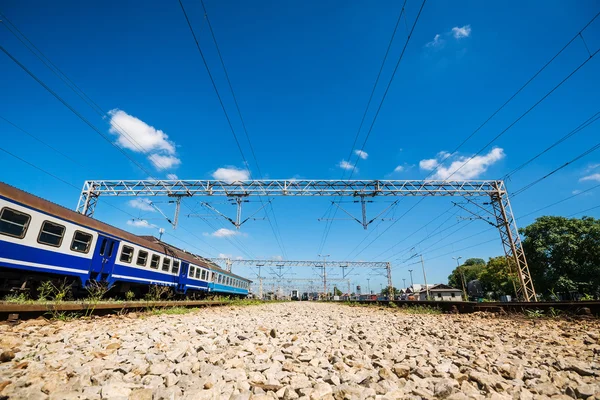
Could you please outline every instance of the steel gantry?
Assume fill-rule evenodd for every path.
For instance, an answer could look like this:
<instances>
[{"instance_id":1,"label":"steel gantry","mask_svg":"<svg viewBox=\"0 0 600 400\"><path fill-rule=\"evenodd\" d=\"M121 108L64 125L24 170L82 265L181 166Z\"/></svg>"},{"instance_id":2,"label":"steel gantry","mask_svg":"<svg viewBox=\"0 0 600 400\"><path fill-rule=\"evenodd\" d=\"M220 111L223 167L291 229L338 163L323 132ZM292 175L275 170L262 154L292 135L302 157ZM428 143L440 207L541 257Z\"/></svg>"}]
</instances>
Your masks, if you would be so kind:
<instances>
[{"instance_id":1,"label":"steel gantry","mask_svg":"<svg viewBox=\"0 0 600 400\"><path fill-rule=\"evenodd\" d=\"M233 265L243 266L270 267L304 267L323 268L322 281L324 288L324 292L326 292L327 282L327 268L338 267L343 269L348 268L361 268L386 269L388 288L390 294L393 287L391 271L391 263L387 262L347 261L300 260L272 260L250 259L212 258L209 260L219 265L225 265L230 272ZM262 294L262 279L259 268L259 275L260 291ZM339 281L347 281L347 274L344 273L344 277ZM280 282L287 279L279 276ZM337 281L337 279L330 279L330 281ZM348 291L351 291L349 286Z\"/></svg>"},{"instance_id":2,"label":"steel gantry","mask_svg":"<svg viewBox=\"0 0 600 400\"><path fill-rule=\"evenodd\" d=\"M520 284L517 290L517 297L524 301L537 301L536 295L505 185L503 180L472 180L466 181L422 180L259 180L237 181L205 180L96 180L85 182L76 211L92 217L100 196L166 196L178 199L195 196L224 196L236 199L252 196L343 196L363 199L378 196L443 196L486 197L490 199L498 228L507 260L516 273ZM238 217L240 213L241 202L238 202Z\"/></svg>"}]
</instances>

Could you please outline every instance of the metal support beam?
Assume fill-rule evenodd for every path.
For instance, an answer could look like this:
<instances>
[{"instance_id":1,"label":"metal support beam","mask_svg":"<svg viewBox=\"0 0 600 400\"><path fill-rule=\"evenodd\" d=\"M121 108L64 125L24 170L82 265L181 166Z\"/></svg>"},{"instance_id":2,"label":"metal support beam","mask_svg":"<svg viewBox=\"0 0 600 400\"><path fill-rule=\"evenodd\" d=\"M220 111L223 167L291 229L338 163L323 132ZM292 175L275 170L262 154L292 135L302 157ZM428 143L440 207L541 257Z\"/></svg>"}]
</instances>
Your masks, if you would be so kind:
<instances>
[{"instance_id":1,"label":"metal support beam","mask_svg":"<svg viewBox=\"0 0 600 400\"><path fill-rule=\"evenodd\" d=\"M333 261L311 260L268 260L238 259L216 258L209 259L217 264L224 265L228 260L232 265L245 266L278 266L280 265L290 267L321 267L324 265L327 267L359 267L382 268L387 268L390 263L386 262L349 261Z\"/></svg>"},{"instance_id":2,"label":"metal support beam","mask_svg":"<svg viewBox=\"0 0 600 400\"><path fill-rule=\"evenodd\" d=\"M390 300L394 300L395 293L393 291L393 285L391 271L391 263L388 262L386 266L386 270L388 283L388 299Z\"/></svg>"},{"instance_id":3,"label":"metal support beam","mask_svg":"<svg viewBox=\"0 0 600 400\"><path fill-rule=\"evenodd\" d=\"M491 202L493 207L496 220L507 261L510 269L516 271L520 284L517 289L517 299L524 301L537 301L537 297L524 252L508 196L503 187L498 186L496 191L491 194Z\"/></svg>"},{"instance_id":4,"label":"metal support beam","mask_svg":"<svg viewBox=\"0 0 600 400\"><path fill-rule=\"evenodd\" d=\"M459 181L429 180L258 180L236 181L200 180L100 180L85 182L76 211L92 217L99 195L110 196L225 196L230 197L245 196L339 196L360 197L362 202L366 196L374 197L379 196L456 196L467 197L486 196L491 198L495 216L506 256L514 265L520 284L517 295L523 301L536 301L536 295L527 264L503 180L481 180ZM365 216L365 205L363 201L363 226L368 223ZM238 207L238 225L241 217L241 207Z\"/></svg>"}]
</instances>

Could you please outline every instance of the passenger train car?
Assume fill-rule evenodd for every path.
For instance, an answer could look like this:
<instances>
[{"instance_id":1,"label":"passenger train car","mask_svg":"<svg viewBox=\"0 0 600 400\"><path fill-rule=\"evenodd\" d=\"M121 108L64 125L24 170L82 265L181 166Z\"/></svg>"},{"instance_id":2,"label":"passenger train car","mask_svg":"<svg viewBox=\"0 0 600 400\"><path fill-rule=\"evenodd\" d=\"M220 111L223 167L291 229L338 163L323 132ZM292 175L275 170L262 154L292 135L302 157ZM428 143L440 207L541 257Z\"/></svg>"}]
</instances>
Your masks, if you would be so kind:
<instances>
[{"instance_id":1,"label":"passenger train car","mask_svg":"<svg viewBox=\"0 0 600 400\"><path fill-rule=\"evenodd\" d=\"M70 210L0 182L0 291L7 291L15 288L33 290L36 284L44 280L65 278L72 282L74 289L83 289L93 281L104 282L115 291L123 293L130 290L138 294L146 293L150 285L172 286L176 293L200 295L214 294L221 295L247 296L251 281L222 269L207 259L177 248L151 236L138 236Z\"/></svg>"}]
</instances>

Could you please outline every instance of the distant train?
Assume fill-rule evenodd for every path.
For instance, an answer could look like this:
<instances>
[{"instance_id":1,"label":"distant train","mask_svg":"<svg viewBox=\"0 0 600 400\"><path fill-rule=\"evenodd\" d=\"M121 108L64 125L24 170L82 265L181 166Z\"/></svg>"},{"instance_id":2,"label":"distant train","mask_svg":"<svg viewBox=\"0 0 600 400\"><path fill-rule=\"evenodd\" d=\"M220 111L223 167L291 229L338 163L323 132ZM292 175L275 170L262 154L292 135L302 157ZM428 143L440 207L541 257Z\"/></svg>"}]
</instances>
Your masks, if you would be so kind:
<instances>
[{"instance_id":1,"label":"distant train","mask_svg":"<svg viewBox=\"0 0 600 400\"><path fill-rule=\"evenodd\" d=\"M250 280L223 270L209 260L177 248L151 236L137 236L68 209L0 182L0 291L8 292L15 289L34 292L41 281L56 279L68 279L75 291L82 291L93 282L103 282L114 292L124 293L130 291L138 295L146 293L151 285L171 286L176 293L183 295L230 295L244 297L248 295Z\"/></svg>"}]
</instances>

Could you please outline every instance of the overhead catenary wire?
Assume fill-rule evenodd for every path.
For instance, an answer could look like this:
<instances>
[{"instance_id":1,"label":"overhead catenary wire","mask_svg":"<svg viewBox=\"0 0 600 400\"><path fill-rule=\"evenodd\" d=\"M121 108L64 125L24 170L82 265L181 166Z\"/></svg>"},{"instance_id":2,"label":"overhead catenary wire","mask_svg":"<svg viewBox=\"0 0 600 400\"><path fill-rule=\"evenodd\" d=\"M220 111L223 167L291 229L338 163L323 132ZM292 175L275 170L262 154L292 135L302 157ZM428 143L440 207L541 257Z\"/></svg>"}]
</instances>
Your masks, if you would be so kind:
<instances>
[{"instance_id":1,"label":"overhead catenary wire","mask_svg":"<svg viewBox=\"0 0 600 400\"><path fill-rule=\"evenodd\" d=\"M425 179L431 177L449 157L459 149L497 114L521 92L526 87L549 65L574 41L581 36L581 33L600 15L600 11L562 48L523 85L472 133L454 150L443 159L436 166L428 175ZM585 60L556 85L532 106L522 114L507 127L497 135L477 152L469 158L457 169L451 172L445 179L446 181L460 170L474 158L505 133L548 97L561 86L594 57L600 50L594 52L589 54L589 58Z\"/></svg>"},{"instance_id":2,"label":"overhead catenary wire","mask_svg":"<svg viewBox=\"0 0 600 400\"><path fill-rule=\"evenodd\" d=\"M397 71L403 58L413 33L416 27L424 7L427 0L423 0L411 29L407 37L397 62L386 86L385 90L374 115L366 136L360 149L361 152L363 152L368 141L378 116L384 103ZM388 52L396 32L400 18L404 10L404 5L403 5L391 39L374 86L370 96L372 96L379 81L379 76L387 58ZM327 241L333 222L331 222L325 229L324 235L319 246L319 253L321 253ZM351 179L360 158L360 157L357 153L356 160L353 166L348 179ZM356 143L356 137L355 142L350 150L350 156L352 152ZM371 99L370 98L365 113L365 115L371 103ZM334 219L338 210L334 210ZM361 121L361 128L363 123L365 121ZM360 128L357 134L357 137L360 132Z\"/></svg>"},{"instance_id":3,"label":"overhead catenary wire","mask_svg":"<svg viewBox=\"0 0 600 400\"><path fill-rule=\"evenodd\" d=\"M50 59L20 30L8 19L0 14L5 19L1 22L7 22L12 26L12 30L8 25L3 24L7 30L11 33L37 58L56 76L85 103L97 114L104 119L111 116L89 96L76 84ZM142 145L126 130L111 118L110 123L111 127L120 134L129 143L143 153L149 155L151 152ZM170 169L157 159L152 159L152 164L163 169Z\"/></svg>"},{"instance_id":4,"label":"overhead catenary wire","mask_svg":"<svg viewBox=\"0 0 600 400\"><path fill-rule=\"evenodd\" d=\"M43 173L64 184L73 189L79 193L80 192L80 188L73 184L60 177L29 161L1 147L0 146L0 151L1 151ZM114 209L129 216L133 219L138 219L134 215L114 205L109 203L104 203ZM208 253L210 256L210 252L188 243L191 246L204 253ZM173 237L177 240L183 243L187 243L182 239L172 234L169 235ZM209 244L207 242L206 244L211 247L218 252L218 250ZM202 239L197 237L200 240L204 242Z\"/></svg>"},{"instance_id":5,"label":"overhead catenary wire","mask_svg":"<svg viewBox=\"0 0 600 400\"><path fill-rule=\"evenodd\" d=\"M124 149L116 144L108 137L96 126L79 112L46 84L36 75L26 67L1 45L0 46L0 50L5 53L8 57L45 89L74 114L112 146L119 150L127 159L143 171L149 175L153 174L123 150Z\"/></svg>"},{"instance_id":6,"label":"overhead catenary wire","mask_svg":"<svg viewBox=\"0 0 600 400\"><path fill-rule=\"evenodd\" d=\"M431 176L443 165L445 161L459 150L467 142L476 134L503 109L511 102L555 60L565 50L597 19L600 14L599 12L589 21L553 56L539 69L515 92L497 109L481 124L469 135L453 150L447 154L429 174L425 179L429 178Z\"/></svg>"},{"instance_id":7,"label":"overhead catenary wire","mask_svg":"<svg viewBox=\"0 0 600 400\"><path fill-rule=\"evenodd\" d=\"M248 162L245 156L237 134L234 128L230 117L209 67L203 51L184 6L181 0L178 1L189 29L191 33L208 75L222 110L225 116L226 120L244 164L245 169L247 170L250 177L252 177ZM231 91L235 100L235 103L241 119L243 121L239 107L226 69L212 29L209 22L209 27L219 55ZM286 253L283 244L270 221L268 214L266 211L267 218L272 229L277 243L284 256ZM245 127L245 123L242 121L247 138L250 144L250 140ZM205 12L205 16L208 20L203 2L202 4ZM255 152L252 150L253 156Z\"/></svg>"},{"instance_id":8,"label":"overhead catenary wire","mask_svg":"<svg viewBox=\"0 0 600 400\"><path fill-rule=\"evenodd\" d=\"M549 91L541 98L504 129L495 136L475 153L470 157L459 167L455 170L451 172L447 179L451 177L459 171L472 160L502 136L522 119L532 111L567 81L593 58L600 50L598 48L590 57L585 60L562 80Z\"/></svg>"},{"instance_id":9,"label":"overhead catenary wire","mask_svg":"<svg viewBox=\"0 0 600 400\"><path fill-rule=\"evenodd\" d=\"M6 25L4 25L11 33L55 75L80 98L87 104L99 115L104 118L109 115L92 99L78 86L30 40L13 24L3 15L5 21L11 24L13 27L21 36L18 35ZM123 135L133 146L138 148L142 152L146 154L151 153L138 142L123 128L118 124L111 120L111 126ZM74 160L45 142L11 122L4 118L0 117L8 123L37 140L58 153L73 161ZM182 227L182 229L194 236L199 240L215 250L218 251L216 248L206 241ZM159 162L152 162L166 169L168 169ZM141 168L143 172L152 175L148 170ZM227 238L230 243L232 241Z\"/></svg>"},{"instance_id":10,"label":"overhead catenary wire","mask_svg":"<svg viewBox=\"0 0 600 400\"><path fill-rule=\"evenodd\" d=\"M263 179L263 175L252 142L250 138L245 120L243 117L240 107L223 58L215 35L203 0L201 2L207 24L221 64L239 118L246 138L248 142L252 157L257 168L259 179ZM284 258L287 258L287 255L279 226L272 202L269 205L269 206L273 215L273 224L271 221L266 208L265 211L265 215L267 216L267 220L274 235L283 254ZM263 199L259 196L262 205L264 206Z\"/></svg>"},{"instance_id":11,"label":"overhead catenary wire","mask_svg":"<svg viewBox=\"0 0 600 400\"><path fill-rule=\"evenodd\" d=\"M508 173L504 175L504 180L508 179L517 172L522 169L541 156L571 137L576 134L580 132L597 121L600 117L600 111L597 112L568 133L560 138L552 144Z\"/></svg>"},{"instance_id":12,"label":"overhead catenary wire","mask_svg":"<svg viewBox=\"0 0 600 400\"><path fill-rule=\"evenodd\" d=\"M570 165L600 148L600 143L597 144L587 149L587 150L573 158L539 178L533 181L521 188L514 192L512 196L513 198L518 195L529 189L540 182L548 178L557 172Z\"/></svg>"}]
</instances>

